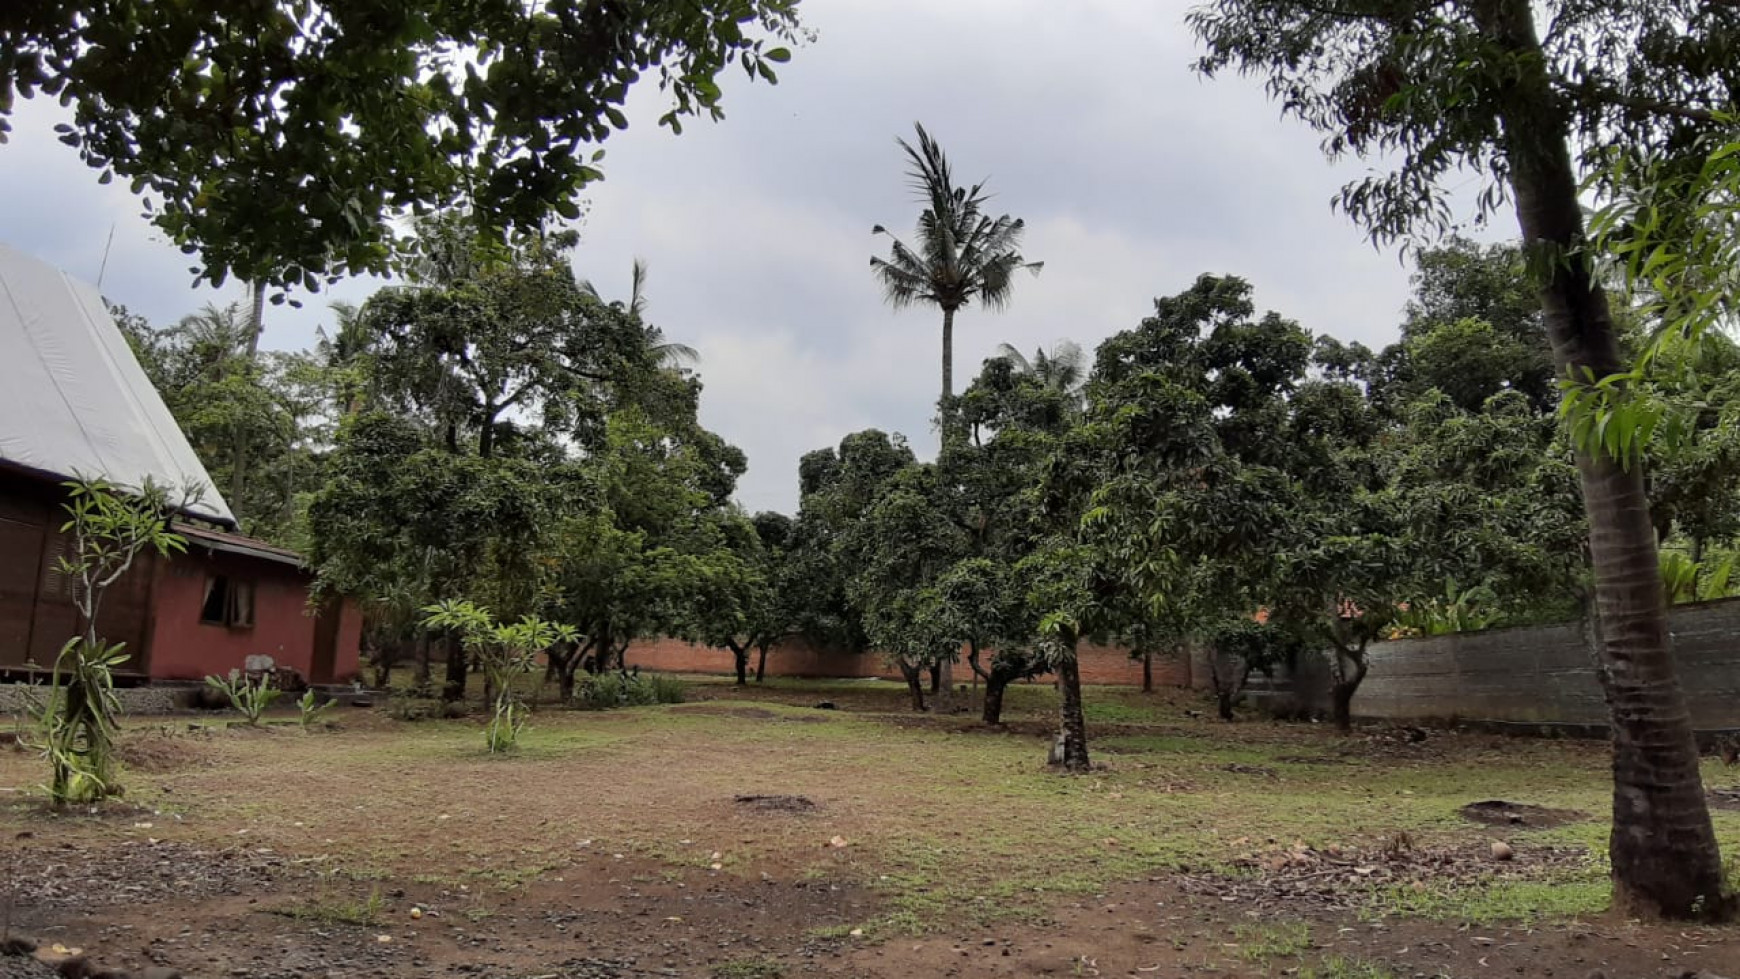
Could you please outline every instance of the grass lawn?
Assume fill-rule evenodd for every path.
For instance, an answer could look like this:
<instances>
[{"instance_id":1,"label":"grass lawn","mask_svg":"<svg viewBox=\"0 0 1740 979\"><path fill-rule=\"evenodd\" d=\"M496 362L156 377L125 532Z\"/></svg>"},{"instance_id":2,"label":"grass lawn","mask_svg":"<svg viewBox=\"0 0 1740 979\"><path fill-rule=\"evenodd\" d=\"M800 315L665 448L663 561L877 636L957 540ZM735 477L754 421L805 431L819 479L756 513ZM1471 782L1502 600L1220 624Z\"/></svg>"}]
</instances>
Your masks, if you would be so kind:
<instances>
[{"instance_id":1,"label":"grass lawn","mask_svg":"<svg viewBox=\"0 0 1740 979\"><path fill-rule=\"evenodd\" d=\"M1201 911L1184 929L1247 931L1202 946L1205 966L1225 959L1262 976L1277 959L1328 976L1381 967L1365 958L1338 960L1310 929L1403 927L1539 929L1600 916L1606 909L1607 756L1603 745L1433 733L1423 744L1377 732L1343 738L1318 725L1218 722L1190 714L1203 706L1185 695L1089 690L1091 747L1103 769L1084 777L1057 776L1043 765L1054 692L1040 684L1013 688L1005 711L1012 731L984 731L971 715L923 717L900 711L904 693L897 683L778 681L745 690L706 680L693 686L693 703L595 713L540 709L512 756L487 756L478 719L395 722L374 711L340 710L335 731L240 730L221 720L130 721L127 807L100 817L50 817L30 794L44 774L31 753L0 752L0 825L18 863L55 846L92 856L139 845L272 854L286 886L263 892L286 926L359 925L393 912L383 892L406 889L464 899L473 928L518 891L587 881L718 890L773 885L853 891L865 899L828 918L793 922L792 940L887 948L955 936L1051 929L1133 887ZM1471 823L1459 809L1480 800L1507 800L1584 816L1541 828ZM789 949L714 964L746 975L777 968ZM1740 854L1740 811L1715 813L1725 853ZM1736 778L1711 762L1706 782L1724 786ZM763 807L738 796L802 796ZM1495 860L1492 840L1506 840L1515 858Z\"/></svg>"}]
</instances>

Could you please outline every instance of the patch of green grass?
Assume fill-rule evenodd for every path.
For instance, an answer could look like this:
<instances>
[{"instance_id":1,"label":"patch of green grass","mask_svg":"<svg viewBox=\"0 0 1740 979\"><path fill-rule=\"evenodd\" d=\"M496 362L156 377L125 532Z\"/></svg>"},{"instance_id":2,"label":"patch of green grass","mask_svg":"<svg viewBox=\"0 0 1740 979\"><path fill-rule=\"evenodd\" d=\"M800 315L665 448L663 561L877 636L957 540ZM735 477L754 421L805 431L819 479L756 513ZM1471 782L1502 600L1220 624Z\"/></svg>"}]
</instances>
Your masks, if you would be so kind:
<instances>
[{"instance_id":1,"label":"patch of green grass","mask_svg":"<svg viewBox=\"0 0 1740 979\"><path fill-rule=\"evenodd\" d=\"M362 927L374 927L380 924L385 902L378 889L373 889L366 899L327 898L311 900L271 909L271 913L298 920L316 922L329 925L344 924Z\"/></svg>"},{"instance_id":2,"label":"patch of green grass","mask_svg":"<svg viewBox=\"0 0 1740 979\"><path fill-rule=\"evenodd\" d=\"M1337 956L1326 958L1316 966L1302 967L1297 974L1297 979L1399 979L1396 973L1378 964L1363 960L1345 958Z\"/></svg>"},{"instance_id":3,"label":"patch of green grass","mask_svg":"<svg viewBox=\"0 0 1740 979\"><path fill-rule=\"evenodd\" d=\"M711 975L716 979L780 979L784 974L784 968L776 962L763 958L754 958L729 961L712 966Z\"/></svg>"},{"instance_id":4,"label":"patch of green grass","mask_svg":"<svg viewBox=\"0 0 1740 979\"><path fill-rule=\"evenodd\" d=\"M1495 880L1483 883L1429 886L1417 891L1409 887L1388 888L1375 893L1367 913L1415 917L1483 925L1498 922L1573 918L1603 913L1609 908L1612 884L1604 874L1557 875L1540 880Z\"/></svg>"},{"instance_id":5,"label":"patch of green grass","mask_svg":"<svg viewBox=\"0 0 1740 979\"><path fill-rule=\"evenodd\" d=\"M1248 961L1267 966L1273 959L1298 957L1311 949L1313 945L1309 924L1303 922L1287 922L1274 924L1238 926L1234 932L1240 957Z\"/></svg>"},{"instance_id":6,"label":"patch of green grass","mask_svg":"<svg viewBox=\"0 0 1740 979\"><path fill-rule=\"evenodd\" d=\"M1086 701L1083 708L1085 719L1090 723L1123 723L1130 724L1155 723L1160 720L1157 711L1150 707L1112 701Z\"/></svg>"}]
</instances>

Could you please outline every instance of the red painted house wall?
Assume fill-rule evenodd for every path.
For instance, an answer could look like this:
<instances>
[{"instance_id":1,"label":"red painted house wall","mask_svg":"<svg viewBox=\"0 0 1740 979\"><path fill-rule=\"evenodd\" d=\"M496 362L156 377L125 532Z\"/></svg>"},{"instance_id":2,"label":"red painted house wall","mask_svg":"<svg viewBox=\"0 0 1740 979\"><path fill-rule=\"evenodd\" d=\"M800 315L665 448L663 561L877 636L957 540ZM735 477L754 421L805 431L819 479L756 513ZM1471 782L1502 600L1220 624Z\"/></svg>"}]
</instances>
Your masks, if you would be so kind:
<instances>
[{"instance_id":1,"label":"red painted house wall","mask_svg":"<svg viewBox=\"0 0 1740 979\"><path fill-rule=\"evenodd\" d=\"M363 619L360 608L351 600L345 599L342 604L336 656L332 678L334 682L350 681L361 675L361 643L363 628Z\"/></svg>"},{"instance_id":2,"label":"red painted house wall","mask_svg":"<svg viewBox=\"0 0 1740 979\"><path fill-rule=\"evenodd\" d=\"M293 566L239 555L190 553L161 564L156 578L149 652L149 675L156 680L193 680L242 668L248 655L270 655L278 666L293 668L307 678L323 680L313 675L317 620L308 603L309 575ZM200 621L207 577L215 573L254 583L254 622L250 628L237 628ZM353 603L346 602L342 609L332 679L343 680L357 674L361 619Z\"/></svg>"}]
</instances>

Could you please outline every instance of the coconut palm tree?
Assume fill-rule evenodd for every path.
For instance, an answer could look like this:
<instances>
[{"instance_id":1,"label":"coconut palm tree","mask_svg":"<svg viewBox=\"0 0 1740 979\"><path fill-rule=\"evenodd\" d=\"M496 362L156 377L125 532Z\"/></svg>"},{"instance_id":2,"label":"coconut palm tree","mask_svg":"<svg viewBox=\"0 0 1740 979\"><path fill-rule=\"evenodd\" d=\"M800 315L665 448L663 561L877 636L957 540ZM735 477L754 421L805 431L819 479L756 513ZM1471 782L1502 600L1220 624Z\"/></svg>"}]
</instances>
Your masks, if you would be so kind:
<instances>
[{"instance_id":1,"label":"coconut palm tree","mask_svg":"<svg viewBox=\"0 0 1740 979\"><path fill-rule=\"evenodd\" d=\"M663 333L655 327L649 327L653 354L660 366L669 369L692 367L700 362L700 354L694 347L663 339ZM647 264L644 259L634 258L632 265L631 294L625 309L635 321L644 323L643 315L647 305L644 287L647 276ZM606 302L597 288L590 280L582 280L580 284L582 291L601 302Z\"/></svg>"},{"instance_id":2,"label":"coconut palm tree","mask_svg":"<svg viewBox=\"0 0 1740 979\"><path fill-rule=\"evenodd\" d=\"M909 182L923 208L918 220L914 245L908 245L877 224L872 233L891 238L889 257L871 257L870 264L889 304L897 309L919 304L932 304L942 310L942 401L945 413L952 395L953 331L955 313L975 300L987 309L999 310L1010 302L1014 272L1025 269L1037 274L1044 262L1027 262L1019 250L1025 222L1007 215L992 217L982 211L988 198L983 181L968 188L955 186L946 155L921 125L915 124L918 147L897 139L910 161Z\"/></svg>"},{"instance_id":3,"label":"coconut palm tree","mask_svg":"<svg viewBox=\"0 0 1740 979\"><path fill-rule=\"evenodd\" d=\"M1049 352L1040 347L1030 359L1009 343L999 344L996 356L1008 360L1017 374L1032 376L1044 387L1068 396L1071 400L1079 401L1087 375L1087 358L1080 345L1071 340L1060 340L1054 344Z\"/></svg>"}]
</instances>

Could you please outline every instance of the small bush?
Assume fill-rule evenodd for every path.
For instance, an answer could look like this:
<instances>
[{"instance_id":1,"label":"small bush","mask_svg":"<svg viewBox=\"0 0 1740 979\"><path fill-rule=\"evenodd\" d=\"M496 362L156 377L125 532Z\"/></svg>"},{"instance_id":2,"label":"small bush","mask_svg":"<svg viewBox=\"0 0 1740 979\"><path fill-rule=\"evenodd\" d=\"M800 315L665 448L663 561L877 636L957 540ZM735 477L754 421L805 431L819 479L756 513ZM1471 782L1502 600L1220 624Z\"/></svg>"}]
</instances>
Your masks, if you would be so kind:
<instances>
[{"instance_id":1,"label":"small bush","mask_svg":"<svg viewBox=\"0 0 1740 979\"><path fill-rule=\"evenodd\" d=\"M330 709L337 702L329 698L322 700L313 689L308 689L296 703L300 711L299 720L301 727L306 731L310 729L323 713Z\"/></svg>"},{"instance_id":2,"label":"small bush","mask_svg":"<svg viewBox=\"0 0 1740 979\"><path fill-rule=\"evenodd\" d=\"M687 685L676 677L659 674L652 674L642 682L651 690L653 703L664 704L680 704L685 702Z\"/></svg>"},{"instance_id":3,"label":"small bush","mask_svg":"<svg viewBox=\"0 0 1740 979\"><path fill-rule=\"evenodd\" d=\"M258 725L264 713L280 695L281 691L273 686L269 678L263 676L257 680L239 671L232 671L227 678L214 675L206 677L206 684L213 689L222 692L237 711L243 715L249 725Z\"/></svg>"},{"instance_id":4,"label":"small bush","mask_svg":"<svg viewBox=\"0 0 1740 979\"><path fill-rule=\"evenodd\" d=\"M583 709L601 710L657 704L682 703L686 700L686 685L674 677L652 673L646 676L606 673L601 675L584 678L576 692L574 704Z\"/></svg>"},{"instance_id":5,"label":"small bush","mask_svg":"<svg viewBox=\"0 0 1740 979\"><path fill-rule=\"evenodd\" d=\"M390 696L386 709L387 715L393 719L404 722L414 722L434 719L443 715L443 705L438 699L415 697L403 691L396 691Z\"/></svg>"}]
</instances>

